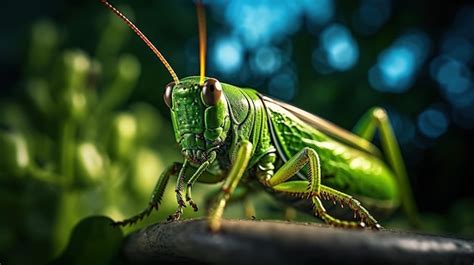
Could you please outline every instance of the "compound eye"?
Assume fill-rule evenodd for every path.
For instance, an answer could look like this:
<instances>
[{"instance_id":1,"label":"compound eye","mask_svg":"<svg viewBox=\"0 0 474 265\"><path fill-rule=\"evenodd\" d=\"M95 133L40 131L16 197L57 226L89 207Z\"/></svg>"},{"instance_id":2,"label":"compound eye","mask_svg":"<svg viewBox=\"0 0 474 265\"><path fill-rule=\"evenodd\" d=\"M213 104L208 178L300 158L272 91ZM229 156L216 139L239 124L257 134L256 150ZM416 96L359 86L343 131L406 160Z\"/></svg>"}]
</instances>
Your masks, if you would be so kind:
<instances>
[{"instance_id":1,"label":"compound eye","mask_svg":"<svg viewBox=\"0 0 474 265\"><path fill-rule=\"evenodd\" d=\"M210 78L204 83L202 93L202 98L204 102L207 106L212 106L216 105L220 98L222 93L222 88L220 83L217 79Z\"/></svg>"},{"instance_id":2,"label":"compound eye","mask_svg":"<svg viewBox=\"0 0 474 265\"><path fill-rule=\"evenodd\" d=\"M166 105L170 108L172 108L172 91L175 85L175 83L173 82L171 82L166 85L165 90L163 97Z\"/></svg>"}]
</instances>

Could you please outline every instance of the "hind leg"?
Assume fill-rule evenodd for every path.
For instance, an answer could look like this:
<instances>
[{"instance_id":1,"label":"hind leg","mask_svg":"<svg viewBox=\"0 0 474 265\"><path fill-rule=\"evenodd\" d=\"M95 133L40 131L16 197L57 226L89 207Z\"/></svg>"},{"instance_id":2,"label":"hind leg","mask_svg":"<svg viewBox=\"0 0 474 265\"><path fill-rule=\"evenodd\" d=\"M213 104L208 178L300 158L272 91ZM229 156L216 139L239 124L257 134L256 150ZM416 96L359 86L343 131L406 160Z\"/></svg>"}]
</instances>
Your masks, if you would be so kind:
<instances>
[{"instance_id":1,"label":"hind leg","mask_svg":"<svg viewBox=\"0 0 474 265\"><path fill-rule=\"evenodd\" d=\"M403 210L410 220L413 225L418 226L420 222L419 220L417 208L414 200L412 191L406 171L406 168L395 136L387 114L385 110L379 107L374 107L364 114L354 128L353 132L365 139L370 141L373 139L376 129L379 129L381 143L383 151L389 163L397 178L397 182L400 189Z\"/></svg>"},{"instance_id":2,"label":"hind leg","mask_svg":"<svg viewBox=\"0 0 474 265\"><path fill-rule=\"evenodd\" d=\"M307 181L289 181L277 185L271 188L276 192L285 194L289 196L298 197L302 199L311 199L313 207L314 214L320 217L325 223L335 226L349 228L368 227L376 229L380 229L381 227L378 223L362 205L355 199L349 195L331 188L324 185L320 185L320 193L317 195L312 193L307 190ZM322 204L321 199L330 200L341 205L341 207L345 206L350 208L354 212L354 216L356 217L361 221L352 221L342 220L332 216L328 213Z\"/></svg>"},{"instance_id":3,"label":"hind leg","mask_svg":"<svg viewBox=\"0 0 474 265\"><path fill-rule=\"evenodd\" d=\"M277 192L284 193L290 196L296 196L305 199L312 199L315 213L323 219L326 223L337 226L352 227L359 227L367 225L370 227L378 228L379 226L377 222L359 202L348 195L330 188L321 184L321 178L320 161L317 152L313 149L306 147L287 161L273 176L263 175L267 177L260 179L262 183ZM345 205L349 206L360 218L363 222L342 221L327 214L321 203L320 198L324 198L331 199ZM303 181L287 181L298 173L305 165L309 165L309 170L308 179Z\"/></svg>"}]
</instances>

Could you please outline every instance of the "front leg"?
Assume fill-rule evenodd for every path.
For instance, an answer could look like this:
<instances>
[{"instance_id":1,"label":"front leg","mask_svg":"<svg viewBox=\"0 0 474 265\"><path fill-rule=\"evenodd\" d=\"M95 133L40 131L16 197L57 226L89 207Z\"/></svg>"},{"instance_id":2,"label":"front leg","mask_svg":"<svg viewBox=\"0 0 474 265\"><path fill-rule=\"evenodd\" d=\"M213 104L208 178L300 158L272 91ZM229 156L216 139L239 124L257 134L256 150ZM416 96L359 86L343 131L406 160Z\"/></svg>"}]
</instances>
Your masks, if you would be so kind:
<instances>
[{"instance_id":1,"label":"front leg","mask_svg":"<svg viewBox=\"0 0 474 265\"><path fill-rule=\"evenodd\" d=\"M208 225L210 230L214 232L218 231L221 226L221 220L223 213L225 207L227 202L238 185L246 169L251 157L252 145L248 140L244 140L238 144L237 154L230 171L228 177L225 179L220 191L217 195L216 200L210 209L208 217Z\"/></svg>"},{"instance_id":2,"label":"front leg","mask_svg":"<svg viewBox=\"0 0 474 265\"><path fill-rule=\"evenodd\" d=\"M166 169L158 179L152 194L149 202L148 207L138 214L135 215L130 218L120 221L114 222L113 225L116 226L124 226L133 224L141 220L147 216L151 213L153 209L158 209L160 203L165 189L168 182L170 176L175 174L179 171L183 164L176 162L171 166Z\"/></svg>"},{"instance_id":3,"label":"front leg","mask_svg":"<svg viewBox=\"0 0 474 265\"><path fill-rule=\"evenodd\" d=\"M197 180L209 166L212 162L213 163L216 157L216 152L211 152L209 156L209 157L208 161L204 162L199 168L191 177L188 181L187 183L186 196L186 201L193 207L194 211L198 211L198 208L196 204L192 199L192 196L191 191L192 187Z\"/></svg>"},{"instance_id":4,"label":"front leg","mask_svg":"<svg viewBox=\"0 0 474 265\"><path fill-rule=\"evenodd\" d=\"M241 203L243 207L243 211L244 215L247 219L255 219L256 213L254 206L251 201L249 197L253 191L248 187L243 185L239 185L233 193L231 198L227 201L227 205ZM222 189L218 188L206 194L204 199L205 203L206 212L209 212L212 204L216 199L221 190Z\"/></svg>"},{"instance_id":5,"label":"front leg","mask_svg":"<svg viewBox=\"0 0 474 265\"><path fill-rule=\"evenodd\" d=\"M168 221L174 221L179 220L183 212L183 210L186 206L184 201L182 197L183 187L184 189L185 173L189 165L189 163L186 159L180 171L178 176L175 190L176 194L176 198L178 205L178 206L174 214L173 214L168 217Z\"/></svg>"},{"instance_id":6,"label":"front leg","mask_svg":"<svg viewBox=\"0 0 474 265\"><path fill-rule=\"evenodd\" d=\"M178 205L176 212L168 217L168 221L174 221L179 220L183 212L183 210L186 206L182 194L184 187L185 180L186 174L185 176L186 171L189 166L188 160L185 160L183 167L182 167L178 177L175 191ZM186 200L191 204L195 211L197 211L197 205L192 201L190 192L193 183L204 173L211 163L215 160L216 156L216 152L211 152L208 157L207 161L203 162L191 177L187 183L187 189Z\"/></svg>"}]
</instances>

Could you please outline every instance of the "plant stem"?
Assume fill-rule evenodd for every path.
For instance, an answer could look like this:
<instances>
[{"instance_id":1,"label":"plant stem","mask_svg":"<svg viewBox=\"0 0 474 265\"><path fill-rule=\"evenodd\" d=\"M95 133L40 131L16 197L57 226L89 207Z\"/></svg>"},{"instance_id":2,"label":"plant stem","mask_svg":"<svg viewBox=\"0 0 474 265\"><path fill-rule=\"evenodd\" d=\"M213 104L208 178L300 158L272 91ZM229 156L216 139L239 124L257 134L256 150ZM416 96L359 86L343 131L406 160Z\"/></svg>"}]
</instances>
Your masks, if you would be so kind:
<instances>
[{"instance_id":1,"label":"plant stem","mask_svg":"<svg viewBox=\"0 0 474 265\"><path fill-rule=\"evenodd\" d=\"M60 173L64 179L64 183L70 186L74 178L73 173L74 175L74 159L75 135L76 127L74 123L71 119L67 119L62 125L61 131L60 154Z\"/></svg>"},{"instance_id":2,"label":"plant stem","mask_svg":"<svg viewBox=\"0 0 474 265\"><path fill-rule=\"evenodd\" d=\"M60 155L59 159L60 173L63 181L59 182L65 186L60 192L58 199L57 211L54 236L54 253L57 254L64 247L67 242L67 239L76 219L78 210L77 207L78 194L73 188L74 173L75 143L76 125L72 119L68 118L61 124L60 138L60 146L59 151Z\"/></svg>"},{"instance_id":3,"label":"plant stem","mask_svg":"<svg viewBox=\"0 0 474 265\"><path fill-rule=\"evenodd\" d=\"M60 176L54 173L47 170L45 170L41 168L36 165L31 165L29 169L30 176L34 179L38 180L38 181L50 184L56 187L57 187L66 188L62 179L60 179Z\"/></svg>"}]
</instances>

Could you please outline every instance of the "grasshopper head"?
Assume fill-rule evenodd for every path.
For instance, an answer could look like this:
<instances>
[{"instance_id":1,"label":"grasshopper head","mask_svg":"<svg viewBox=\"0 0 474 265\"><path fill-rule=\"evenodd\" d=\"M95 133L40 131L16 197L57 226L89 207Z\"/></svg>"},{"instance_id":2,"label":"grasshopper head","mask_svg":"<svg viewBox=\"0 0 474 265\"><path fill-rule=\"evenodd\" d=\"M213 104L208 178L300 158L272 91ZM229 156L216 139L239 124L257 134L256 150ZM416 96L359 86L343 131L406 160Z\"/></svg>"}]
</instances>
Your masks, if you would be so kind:
<instances>
[{"instance_id":1,"label":"grasshopper head","mask_svg":"<svg viewBox=\"0 0 474 265\"><path fill-rule=\"evenodd\" d=\"M199 85L199 77L190 77L181 80L177 85L173 81L167 85L165 90L164 97L165 102L171 111L171 116L176 139L184 156L192 163L199 164L207 160L210 152L218 148L223 144L230 126L230 122L226 100L220 82L212 78L207 78L203 85Z\"/></svg>"}]
</instances>

